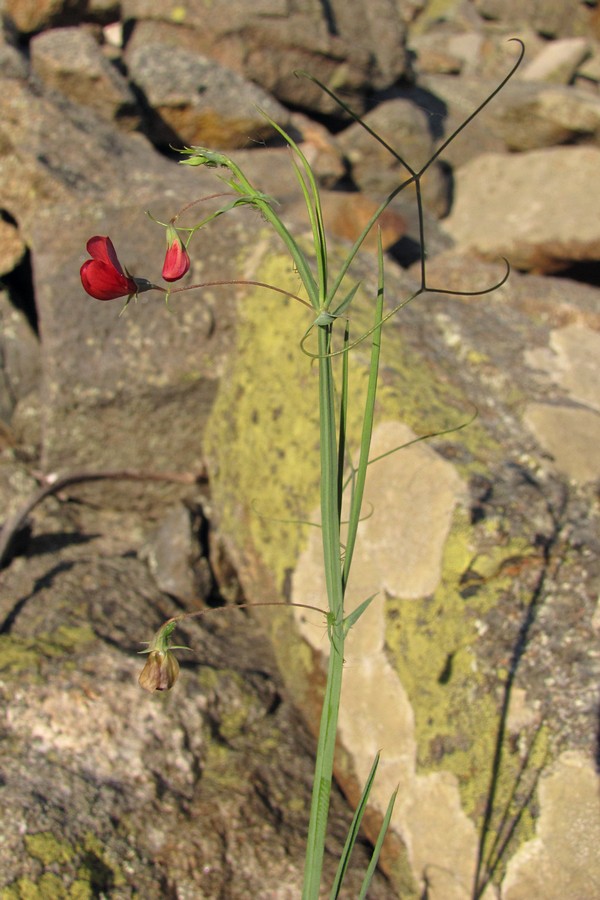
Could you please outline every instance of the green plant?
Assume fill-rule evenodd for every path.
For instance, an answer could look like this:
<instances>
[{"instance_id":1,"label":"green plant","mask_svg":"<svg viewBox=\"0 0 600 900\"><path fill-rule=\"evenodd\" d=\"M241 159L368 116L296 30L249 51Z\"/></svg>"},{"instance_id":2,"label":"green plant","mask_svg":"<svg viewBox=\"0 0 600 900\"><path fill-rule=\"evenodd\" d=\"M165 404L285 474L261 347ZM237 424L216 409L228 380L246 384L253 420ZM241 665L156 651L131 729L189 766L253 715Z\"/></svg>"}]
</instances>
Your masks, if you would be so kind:
<instances>
[{"instance_id":1,"label":"green plant","mask_svg":"<svg viewBox=\"0 0 600 900\"><path fill-rule=\"evenodd\" d=\"M256 209L282 240L293 261L303 287L304 296L289 293L274 285L260 285L294 299L310 311L311 317L298 343L304 355L317 363L319 372L320 478L321 529L327 602L322 611L326 619L330 650L317 749L308 835L303 893L304 900L315 900L320 895L344 661L344 642L374 598L370 595L350 614L345 613L344 600L362 513L364 492L369 464L384 323L424 292L471 296L488 293L503 284L509 273L509 264L500 282L482 291L450 291L428 284L421 184L426 172L445 149L506 84L522 60L523 44L518 61L499 85L447 139L418 171L326 88L320 85L403 165L408 176L384 199L346 256L337 273L332 271L318 183L301 149L288 134L271 121L290 147L293 169L304 198L313 240L310 255L296 240L277 213L274 202L251 183L233 159L221 152L198 147L184 148L182 164L192 167L203 166L218 169L226 191L211 198L226 196L226 203L189 228L178 223L181 212L162 225L167 231L167 252L162 276L171 283L183 276L189 267L189 247L195 233L220 216L244 205ZM412 184L415 188L421 243L420 285L414 293L394 304L392 309L384 313L385 263L380 240L378 252L378 285L373 304L372 325L367 331L351 339L349 324L358 283L348 285L352 264L370 230L396 196ZM160 290L168 301L171 295L208 286L204 284L165 288L123 271L109 238L96 236L87 243L91 258L81 268L82 283L89 294L102 301L127 296L127 303L141 291ZM363 341L371 342L368 386L362 414L362 427L358 463L351 467L345 432L349 407L348 354ZM149 657L139 682L148 690L171 689L179 673L169 638L184 614L166 622L149 644ZM356 812L331 891L332 899L338 896L379 763L376 757ZM391 797L360 897L365 896L392 812L395 794ZM347 519L342 522L342 494L348 490ZM262 284L257 282L230 280L210 284ZM339 366L337 385L333 366Z\"/></svg>"}]
</instances>

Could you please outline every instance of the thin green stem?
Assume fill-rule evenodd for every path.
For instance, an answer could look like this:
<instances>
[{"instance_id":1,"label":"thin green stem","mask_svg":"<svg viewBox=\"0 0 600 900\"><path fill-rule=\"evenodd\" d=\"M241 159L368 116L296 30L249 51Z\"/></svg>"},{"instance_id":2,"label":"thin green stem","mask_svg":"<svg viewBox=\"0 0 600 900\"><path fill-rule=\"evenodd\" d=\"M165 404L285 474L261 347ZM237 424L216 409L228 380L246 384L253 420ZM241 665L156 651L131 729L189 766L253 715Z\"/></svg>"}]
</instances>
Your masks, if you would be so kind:
<instances>
[{"instance_id":1,"label":"thin green stem","mask_svg":"<svg viewBox=\"0 0 600 900\"><path fill-rule=\"evenodd\" d=\"M303 895L303 900L318 900L320 888L333 770L337 725L341 694L344 651L343 597L340 554L340 529L339 490L335 403L332 364L330 356L331 325L318 327L319 350L319 390L321 457L321 503L322 535L326 588L331 616L329 664L319 732L307 843Z\"/></svg>"},{"instance_id":2,"label":"thin green stem","mask_svg":"<svg viewBox=\"0 0 600 900\"><path fill-rule=\"evenodd\" d=\"M315 309L319 310L319 301L317 285L313 274L306 258L291 234L271 206L267 199L261 198L236 164L228 160L229 168L243 190L254 195L253 203L260 211L266 220L270 223L286 245L291 254L301 279L307 291L311 303Z\"/></svg>"},{"instance_id":3,"label":"thin green stem","mask_svg":"<svg viewBox=\"0 0 600 900\"><path fill-rule=\"evenodd\" d=\"M330 611L337 619L341 617L343 603L340 561L340 530L338 462L334 383L331 359L329 355L331 340L331 325L318 327L320 359L319 357L319 396L320 418L321 468L321 506L323 545L326 583Z\"/></svg>"}]
</instances>

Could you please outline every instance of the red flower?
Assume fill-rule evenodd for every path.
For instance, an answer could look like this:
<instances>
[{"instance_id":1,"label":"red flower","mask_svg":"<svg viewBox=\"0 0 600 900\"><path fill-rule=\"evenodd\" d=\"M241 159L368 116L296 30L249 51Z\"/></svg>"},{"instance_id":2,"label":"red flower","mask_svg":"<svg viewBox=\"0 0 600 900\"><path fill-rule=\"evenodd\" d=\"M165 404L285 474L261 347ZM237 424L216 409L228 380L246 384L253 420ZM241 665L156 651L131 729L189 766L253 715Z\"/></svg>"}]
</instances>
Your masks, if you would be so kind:
<instances>
[{"instance_id":1,"label":"red flower","mask_svg":"<svg viewBox=\"0 0 600 900\"><path fill-rule=\"evenodd\" d=\"M126 296L130 297L140 292L151 289L155 286L144 279L135 279L123 270L111 240L106 236L94 236L87 241L86 249L92 258L83 263L80 270L81 281L84 289L90 296L100 300L111 300Z\"/></svg>"},{"instance_id":2,"label":"red flower","mask_svg":"<svg viewBox=\"0 0 600 900\"><path fill-rule=\"evenodd\" d=\"M190 258L175 228L171 224L167 228L167 249L163 266L162 273L163 279L170 282L177 281L185 275L190 267Z\"/></svg>"}]
</instances>

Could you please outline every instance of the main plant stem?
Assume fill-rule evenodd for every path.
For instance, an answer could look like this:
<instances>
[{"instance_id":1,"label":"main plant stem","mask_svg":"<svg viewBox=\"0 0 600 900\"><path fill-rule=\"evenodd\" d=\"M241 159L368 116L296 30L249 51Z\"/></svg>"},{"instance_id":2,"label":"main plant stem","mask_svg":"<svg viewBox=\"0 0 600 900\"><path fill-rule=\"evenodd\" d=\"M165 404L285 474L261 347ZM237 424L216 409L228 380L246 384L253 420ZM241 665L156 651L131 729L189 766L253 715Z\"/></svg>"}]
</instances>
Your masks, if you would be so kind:
<instances>
[{"instance_id":1,"label":"main plant stem","mask_svg":"<svg viewBox=\"0 0 600 900\"><path fill-rule=\"evenodd\" d=\"M318 327L319 349L319 392L321 471L321 522L325 575L328 600L330 652L317 749L304 875L303 900L318 900L319 896L331 790L338 716L341 695L344 648L343 589L340 552L340 515L337 440L334 389L330 347L331 325Z\"/></svg>"}]
</instances>

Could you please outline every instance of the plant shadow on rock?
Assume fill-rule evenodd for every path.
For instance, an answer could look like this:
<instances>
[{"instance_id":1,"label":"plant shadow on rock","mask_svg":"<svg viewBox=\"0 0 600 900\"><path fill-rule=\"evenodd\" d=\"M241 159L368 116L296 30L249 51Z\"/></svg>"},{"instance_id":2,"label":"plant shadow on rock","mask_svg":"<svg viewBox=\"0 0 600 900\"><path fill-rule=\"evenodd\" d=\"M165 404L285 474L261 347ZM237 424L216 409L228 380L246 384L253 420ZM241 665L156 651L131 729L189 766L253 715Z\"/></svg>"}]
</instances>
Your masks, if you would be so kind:
<instances>
[{"instance_id":1,"label":"plant shadow on rock","mask_svg":"<svg viewBox=\"0 0 600 900\"><path fill-rule=\"evenodd\" d=\"M520 663L528 646L531 630L548 589L548 581L555 576L561 562L561 546L568 523L567 511L568 493L566 487L559 495L555 503L546 496L540 484L527 472L517 467L519 477L536 492L545 505L552 527L550 533L537 535L538 566L517 632L508 666L499 713L494 752L490 770L489 787L479 832L478 852L471 900L479 900L503 867L523 816L533 803L539 780L547 760L546 756L536 759L534 755L536 743L547 723L543 717L529 736L528 745L521 757L521 764L516 774L509 794L502 807L498 806L504 762L510 740L508 733L508 716ZM475 518L485 517L485 501L491 499L491 490L474 511Z\"/></svg>"}]
</instances>

